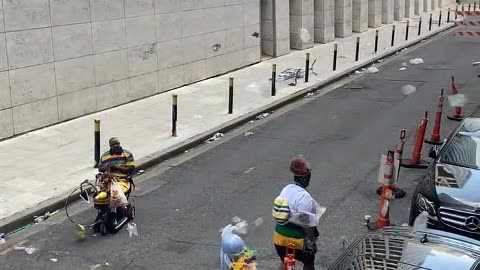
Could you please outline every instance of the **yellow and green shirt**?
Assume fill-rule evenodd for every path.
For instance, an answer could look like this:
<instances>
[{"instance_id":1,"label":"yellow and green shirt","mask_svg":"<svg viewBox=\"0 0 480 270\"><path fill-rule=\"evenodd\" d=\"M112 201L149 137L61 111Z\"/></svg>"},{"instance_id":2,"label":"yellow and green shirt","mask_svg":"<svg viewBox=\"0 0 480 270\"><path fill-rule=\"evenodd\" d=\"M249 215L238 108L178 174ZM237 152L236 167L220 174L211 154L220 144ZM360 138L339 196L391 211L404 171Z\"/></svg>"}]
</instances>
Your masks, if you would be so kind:
<instances>
[{"instance_id":1,"label":"yellow and green shirt","mask_svg":"<svg viewBox=\"0 0 480 270\"><path fill-rule=\"evenodd\" d=\"M118 155L111 155L109 150L106 152L101 156L98 167L101 167L107 164L118 166L123 166L127 167L132 166L130 167L135 167L135 163L133 155L130 151L129 151L125 149L124 148L122 153ZM126 178L128 175L116 170L112 169L111 174L118 177L119 178Z\"/></svg>"}]
</instances>

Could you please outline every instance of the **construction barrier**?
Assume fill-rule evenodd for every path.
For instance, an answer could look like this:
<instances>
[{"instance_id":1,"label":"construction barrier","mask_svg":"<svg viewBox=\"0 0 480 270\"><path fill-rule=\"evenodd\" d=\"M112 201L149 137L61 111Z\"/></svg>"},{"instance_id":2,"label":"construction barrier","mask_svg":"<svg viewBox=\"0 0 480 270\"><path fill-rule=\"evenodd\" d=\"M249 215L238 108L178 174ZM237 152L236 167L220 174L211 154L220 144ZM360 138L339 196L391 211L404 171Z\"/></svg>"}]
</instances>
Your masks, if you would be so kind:
<instances>
[{"instance_id":1,"label":"construction barrier","mask_svg":"<svg viewBox=\"0 0 480 270\"><path fill-rule=\"evenodd\" d=\"M460 30L455 32L455 36L458 41L473 42L480 42L480 11L456 11L456 15L463 16L463 20L455 22L456 25L461 26Z\"/></svg>"},{"instance_id":2,"label":"construction barrier","mask_svg":"<svg viewBox=\"0 0 480 270\"><path fill-rule=\"evenodd\" d=\"M389 207L390 201L393 197L393 188L395 176L395 168L394 152L393 150L389 150L386 156L382 154L381 163L383 166L380 167L379 176L379 181L383 184L381 197L379 209L377 217L376 225L376 229L380 229L386 226L390 226L390 222Z\"/></svg>"},{"instance_id":3,"label":"construction barrier","mask_svg":"<svg viewBox=\"0 0 480 270\"><path fill-rule=\"evenodd\" d=\"M421 169L427 168L429 164L428 162L421 159L422 151L424 140L425 135L428 122L428 112L426 111L423 118L421 123L418 127L417 131L417 135L416 135L414 148L412 152L412 156L411 159L402 159L400 165L401 167L410 168L423 168Z\"/></svg>"},{"instance_id":4,"label":"construction barrier","mask_svg":"<svg viewBox=\"0 0 480 270\"><path fill-rule=\"evenodd\" d=\"M425 142L427 143L435 145L440 145L444 142L441 139L440 132L442 116L443 111L444 95L444 89L441 89L441 93L439 97L436 115L434 126L430 140L426 139Z\"/></svg>"},{"instance_id":5,"label":"construction barrier","mask_svg":"<svg viewBox=\"0 0 480 270\"><path fill-rule=\"evenodd\" d=\"M406 130L402 129L400 133L400 139L398 143L397 143L395 147L394 158L394 183L398 183L399 171L400 167L399 165L403 155L403 151L406 140ZM405 191L395 186L395 185L396 184L392 185L392 189L394 198L402 198L406 195ZM383 184L382 177L383 179L383 169L382 165L386 163L385 162L386 157L382 157L380 164L379 182ZM377 194L380 195L382 194L383 186L382 186L377 189Z\"/></svg>"},{"instance_id":6,"label":"construction barrier","mask_svg":"<svg viewBox=\"0 0 480 270\"><path fill-rule=\"evenodd\" d=\"M447 117L449 120L460 121L464 119L462 109L462 107L455 107L454 111L454 115L450 116L449 114ZM456 95L458 94L458 90L456 86L454 76L452 76L451 79L451 89L452 95Z\"/></svg>"}]
</instances>

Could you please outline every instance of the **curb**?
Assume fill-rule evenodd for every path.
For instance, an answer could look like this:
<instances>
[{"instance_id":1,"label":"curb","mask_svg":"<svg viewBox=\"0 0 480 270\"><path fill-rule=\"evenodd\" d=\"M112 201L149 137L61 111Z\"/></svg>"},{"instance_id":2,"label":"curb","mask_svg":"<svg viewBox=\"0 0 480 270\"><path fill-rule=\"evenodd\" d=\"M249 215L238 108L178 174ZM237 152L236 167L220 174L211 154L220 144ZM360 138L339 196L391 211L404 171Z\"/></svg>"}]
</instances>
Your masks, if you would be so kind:
<instances>
[{"instance_id":1,"label":"curb","mask_svg":"<svg viewBox=\"0 0 480 270\"><path fill-rule=\"evenodd\" d=\"M225 133L245 124L256 118L256 116L266 112L270 112L303 98L307 93L316 91L325 86L340 80L348 76L355 71L368 66L382 59L387 58L406 48L416 45L437 35L445 33L456 26L452 24L444 28L433 30L425 36L420 39L409 42L393 50L381 53L372 59L344 71L340 72L325 80L283 98L275 101L267 105L223 124L211 130L195 136L169 148L151 154L138 160L137 171L141 170L145 170L154 166L161 162L183 153L187 150L203 144L208 139L218 132ZM65 205L66 200L71 192L67 194L51 198L41 203L36 206L6 218L0 222L0 232L11 232L20 227L32 223L34 216L40 216L47 212L53 212L58 209L62 209ZM78 198L79 191L73 194Z\"/></svg>"}]
</instances>

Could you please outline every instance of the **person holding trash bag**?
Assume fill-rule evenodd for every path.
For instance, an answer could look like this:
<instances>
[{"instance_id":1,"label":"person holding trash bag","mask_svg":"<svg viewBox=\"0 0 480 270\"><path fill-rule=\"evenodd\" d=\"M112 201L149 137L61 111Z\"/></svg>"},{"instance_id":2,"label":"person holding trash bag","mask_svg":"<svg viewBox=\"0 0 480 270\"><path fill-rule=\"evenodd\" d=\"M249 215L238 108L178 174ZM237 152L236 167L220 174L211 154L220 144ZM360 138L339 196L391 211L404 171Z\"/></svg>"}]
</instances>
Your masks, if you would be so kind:
<instances>
[{"instance_id":1,"label":"person holding trash bag","mask_svg":"<svg viewBox=\"0 0 480 270\"><path fill-rule=\"evenodd\" d=\"M295 259L302 262L304 266L303 270L314 270L315 255L317 250L316 243L319 233L316 227L318 225L320 216L325 212L317 203L306 189L309 185L311 177L311 169L307 160L301 156L297 156L291 161L290 170L293 174L293 182L284 187L279 196L275 198L272 214L276 222L273 238L274 245L281 262L280 270L285 269L284 261L287 254L287 249L289 245L293 245L295 252Z\"/></svg>"}]
</instances>

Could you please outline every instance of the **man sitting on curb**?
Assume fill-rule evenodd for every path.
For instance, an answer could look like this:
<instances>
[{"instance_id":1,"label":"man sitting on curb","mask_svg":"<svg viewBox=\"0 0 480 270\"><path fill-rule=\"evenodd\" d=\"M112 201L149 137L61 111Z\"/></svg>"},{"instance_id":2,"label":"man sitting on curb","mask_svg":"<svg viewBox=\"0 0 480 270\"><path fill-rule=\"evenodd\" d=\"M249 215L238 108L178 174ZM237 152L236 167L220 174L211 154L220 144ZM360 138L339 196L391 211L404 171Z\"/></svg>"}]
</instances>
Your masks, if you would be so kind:
<instances>
[{"instance_id":1,"label":"man sitting on curb","mask_svg":"<svg viewBox=\"0 0 480 270\"><path fill-rule=\"evenodd\" d=\"M317 227L320 217L323 213L318 206L317 202L314 200L306 189L309 184L311 176L311 170L307 161L302 157L297 157L291 162L290 169L294 176L294 182L284 187L279 196L275 199L272 213L277 223L275 227L273 240L276 251L281 260L281 265L280 270L283 270L285 266L283 262L287 254L287 247L292 244L295 250L295 259L302 262L304 266L303 270L315 270L314 262L317 249L316 244L316 239L319 235Z\"/></svg>"}]
</instances>

